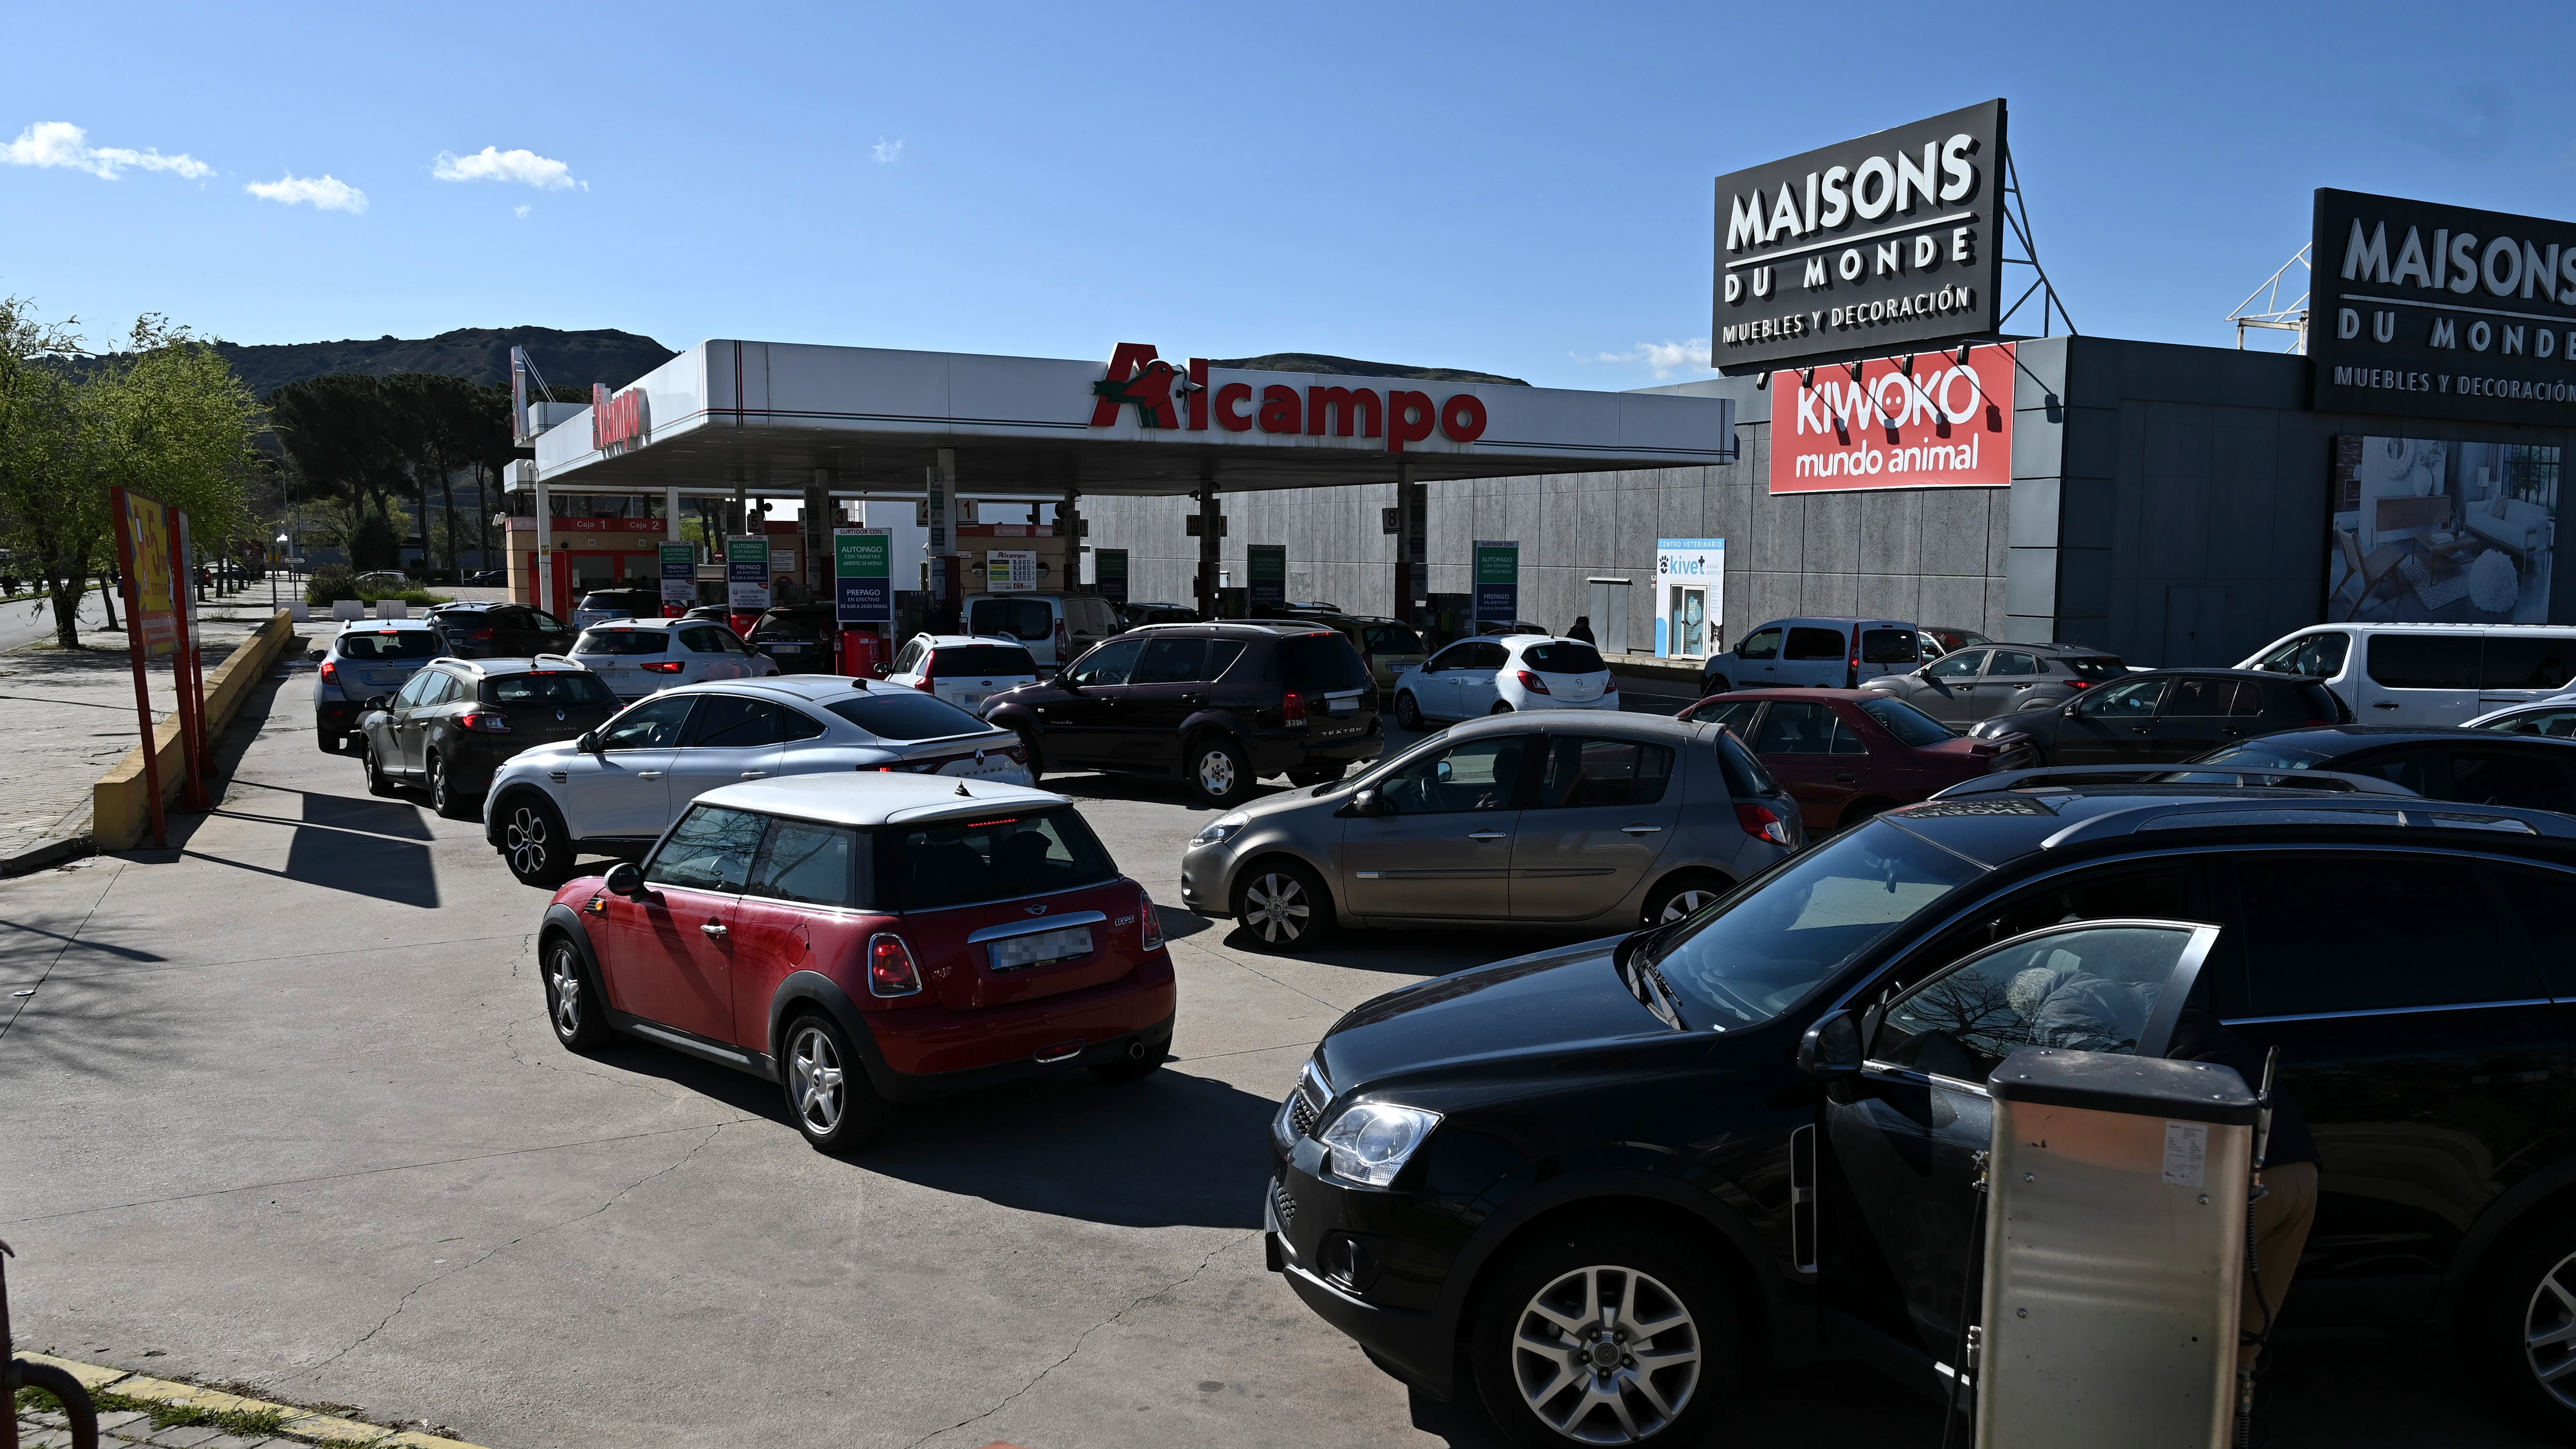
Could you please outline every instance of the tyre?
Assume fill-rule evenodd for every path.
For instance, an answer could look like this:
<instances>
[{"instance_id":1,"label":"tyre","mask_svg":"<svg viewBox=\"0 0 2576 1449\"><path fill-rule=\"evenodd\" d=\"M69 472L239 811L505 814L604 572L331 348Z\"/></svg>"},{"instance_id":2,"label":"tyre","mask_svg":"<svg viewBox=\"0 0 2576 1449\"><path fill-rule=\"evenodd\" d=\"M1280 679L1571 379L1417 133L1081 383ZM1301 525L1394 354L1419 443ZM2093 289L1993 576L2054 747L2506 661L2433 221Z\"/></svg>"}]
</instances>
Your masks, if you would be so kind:
<instances>
[{"instance_id":1,"label":"tyre","mask_svg":"<svg viewBox=\"0 0 2576 1449\"><path fill-rule=\"evenodd\" d=\"M609 1033L604 1018L605 1001L576 945L568 937L557 935L551 938L545 950L543 969L544 988L550 1022L557 1039L567 1050L587 1054L599 1048Z\"/></svg>"},{"instance_id":2,"label":"tyre","mask_svg":"<svg viewBox=\"0 0 2576 1449\"><path fill-rule=\"evenodd\" d=\"M856 1150L882 1133L891 1111L874 1090L861 1063L838 1024L820 1013L799 1016L787 1029L780 1076L788 1110L811 1147L833 1155Z\"/></svg>"},{"instance_id":3,"label":"tyre","mask_svg":"<svg viewBox=\"0 0 2576 1449\"><path fill-rule=\"evenodd\" d=\"M524 885L551 891L572 877L573 860L571 843L558 812L541 796L529 792L515 795L503 805L502 852L512 874Z\"/></svg>"},{"instance_id":4,"label":"tyre","mask_svg":"<svg viewBox=\"0 0 2576 1449\"><path fill-rule=\"evenodd\" d=\"M455 819L480 819L480 801L455 789L452 784L452 772L433 750L428 761L427 789L433 810L440 816Z\"/></svg>"},{"instance_id":5,"label":"tyre","mask_svg":"<svg viewBox=\"0 0 2576 1449\"><path fill-rule=\"evenodd\" d=\"M1237 882L1232 905L1237 923L1265 948L1286 953L1314 949L1331 935L1335 926L1333 901L1313 872L1292 860L1272 859L1259 862Z\"/></svg>"},{"instance_id":6,"label":"tyre","mask_svg":"<svg viewBox=\"0 0 2576 1449\"><path fill-rule=\"evenodd\" d=\"M1187 748L1185 772L1191 788L1203 805L1222 809L1241 802L1249 793L1254 781L1251 765L1243 750L1227 736L1211 732L1194 739Z\"/></svg>"},{"instance_id":7,"label":"tyre","mask_svg":"<svg viewBox=\"0 0 2576 1449\"><path fill-rule=\"evenodd\" d=\"M337 730L326 724L317 724L317 747L321 752L333 754L343 753L346 730Z\"/></svg>"},{"instance_id":8,"label":"tyre","mask_svg":"<svg viewBox=\"0 0 2576 1449\"><path fill-rule=\"evenodd\" d=\"M1666 924L1682 919L1720 898L1728 887L1722 880L1707 874L1682 874L1663 882L1649 897L1642 913L1641 924L1648 927Z\"/></svg>"},{"instance_id":9,"label":"tyre","mask_svg":"<svg viewBox=\"0 0 2576 1449\"><path fill-rule=\"evenodd\" d=\"M2526 1420L2556 1438L2576 1437L2576 1219L2560 1219L2531 1234L2503 1254L2488 1273L2462 1324L2465 1348L2473 1366L2483 1370L2501 1396Z\"/></svg>"},{"instance_id":10,"label":"tyre","mask_svg":"<svg viewBox=\"0 0 2576 1449\"><path fill-rule=\"evenodd\" d=\"M1042 778L1045 772L1043 753L1037 732L1022 728L1017 733L1027 757L1026 763L1033 783Z\"/></svg>"},{"instance_id":11,"label":"tyre","mask_svg":"<svg viewBox=\"0 0 2576 1449\"><path fill-rule=\"evenodd\" d=\"M1118 1085L1141 1081L1160 1070L1169 1055L1169 1038L1148 1040L1138 1044L1140 1048L1136 1053L1116 1060L1092 1065L1088 1069L1094 1077L1105 1084Z\"/></svg>"},{"instance_id":12,"label":"tyre","mask_svg":"<svg viewBox=\"0 0 2576 1449\"><path fill-rule=\"evenodd\" d=\"M1498 700L1490 711L1488 715L1501 715L1515 712L1513 707L1506 701Z\"/></svg>"},{"instance_id":13,"label":"tyre","mask_svg":"<svg viewBox=\"0 0 2576 1449\"><path fill-rule=\"evenodd\" d=\"M1409 691L1398 693L1395 703L1395 715L1398 726L1411 731L1419 731L1423 725L1423 718L1415 698Z\"/></svg>"},{"instance_id":14,"label":"tyre","mask_svg":"<svg viewBox=\"0 0 2576 1449\"><path fill-rule=\"evenodd\" d=\"M1572 1228L1548 1234L1498 1267L1482 1290L1469 1327L1470 1366L1479 1395L1505 1437L1530 1449L1561 1449L1569 1443L1697 1446L1707 1438L1731 1395L1738 1331L1737 1305L1712 1265L1688 1248L1641 1233Z\"/></svg>"},{"instance_id":15,"label":"tyre","mask_svg":"<svg viewBox=\"0 0 2576 1449\"><path fill-rule=\"evenodd\" d=\"M1287 777L1291 784L1300 787L1311 787L1337 781L1343 778L1347 770L1347 762L1331 762L1305 766L1290 771Z\"/></svg>"},{"instance_id":16,"label":"tyre","mask_svg":"<svg viewBox=\"0 0 2576 1449\"><path fill-rule=\"evenodd\" d=\"M379 796L392 796L396 794L396 787L392 779L383 769L374 743L370 740L362 749L362 769L366 787L371 794Z\"/></svg>"}]
</instances>

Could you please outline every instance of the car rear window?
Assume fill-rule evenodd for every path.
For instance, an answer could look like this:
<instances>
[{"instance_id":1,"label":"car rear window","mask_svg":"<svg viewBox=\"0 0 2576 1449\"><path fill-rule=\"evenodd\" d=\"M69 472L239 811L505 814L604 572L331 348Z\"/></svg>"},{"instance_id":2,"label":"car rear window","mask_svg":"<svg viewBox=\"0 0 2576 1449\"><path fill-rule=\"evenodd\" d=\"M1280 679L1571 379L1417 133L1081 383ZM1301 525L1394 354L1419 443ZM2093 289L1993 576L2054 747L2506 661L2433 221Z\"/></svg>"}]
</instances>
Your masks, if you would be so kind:
<instances>
[{"instance_id":1,"label":"car rear window","mask_svg":"<svg viewBox=\"0 0 2576 1449\"><path fill-rule=\"evenodd\" d=\"M440 637L433 629L344 632L335 639L335 649L341 657L356 660L427 659L442 653Z\"/></svg>"},{"instance_id":2,"label":"car rear window","mask_svg":"<svg viewBox=\"0 0 2576 1449\"><path fill-rule=\"evenodd\" d=\"M833 615L823 612L787 612L774 610L765 615L753 631L755 637L762 639L782 638L791 640L812 641L823 639L835 621Z\"/></svg>"},{"instance_id":3,"label":"car rear window","mask_svg":"<svg viewBox=\"0 0 2576 1449\"><path fill-rule=\"evenodd\" d=\"M575 652L620 656L656 655L664 653L671 631L657 629L594 628L583 631Z\"/></svg>"},{"instance_id":4,"label":"car rear window","mask_svg":"<svg viewBox=\"0 0 2576 1449\"><path fill-rule=\"evenodd\" d=\"M877 689L826 706L833 713L882 740L907 741L949 737L986 731L984 722L954 705L915 690Z\"/></svg>"},{"instance_id":5,"label":"car rear window","mask_svg":"<svg viewBox=\"0 0 2576 1449\"><path fill-rule=\"evenodd\" d=\"M2077 678L2090 682L2098 682L2125 676L2126 670L2123 661L2111 656L2065 657L2061 661Z\"/></svg>"},{"instance_id":6,"label":"car rear window","mask_svg":"<svg viewBox=\"0 0 2576 1449\"><path fill-rule=\"evenodd\" d=\"M1033 657L1026 649L1011 646L976 645L972 646L942 646L932 650L930 674L934 678L1013 676L1035 675L1036 669Z\"/></svg>"},{"instance_id":7,"label":"car rear window","mask_svg":"<svg viewBox=\"0 0 2576 1449\"><path fill-rule=\"evenodd\" d=\"M1578 642L1554 642L1528 647L1523 653L1523 661L1538 672L1565 674L1586 674L1606 671L1606 665L1595 647Z\"/></svg>"},{"instance_id":8,"label":"car rear window","mask_svg":"<svg viewBox=\"0 0 2576 1449\"><path fill-rule=\"evenodd\" d=\"M1311 693L1327 693L1367 689L1371 679L1363 660L1346 638L1336 633L1287 638L1280 643L1284 681L1289 688Z\"/></svg>"},{"instance_id":9,"label":"car rear window","mask_svg":"<svg viewBox=\"0 0 2576 1449\"><path fill-rule=\"evenodd\" d=\"M1860 701L1858 708L1908 746L1921 747L1943 743L1953 738L1952 732L1945 726L1909 704L1891 697L1879 696Z\"/></svg>"},{"instance_id":10,"label":"car rear window","mask_svg":"<svg viewBox=\"0 0 2576 1449\"><path fill-rule=\"evenodd\" d=\"M1862 634L1862 662L1867 663L1911 663L1918 659L1920 646L1914 631L1906 629L1880 628L1864 630Z\"/></svg>"},{"instance_id":11,"label":"car rear window","mask_svg":"<svg viewBox=\"0 0 2576 1449\"><path fill-rule=\"evenodd\" d=\"M1730 795L1736 797L1772 796L1779 791L1776 781L1731 730L1713 736L1716 749L1727 779Z\"/></svg>"},{"instance_id":12,"label":"car rear window","mask_svg":"<svg viewBox=\"0 0 2576 1449\"><path fill-rule=\"evenodd\" d=\"M1411 627L1401 624L1373 625L1365 626L1363 637L1366 647L1373 652L1400 655L1425 653L1425 647L1420 635Z\"/></svg>"},{"instance_id":13,"label":"car rear window","mask_svg":"<svg viewBox=\"0 0 2576 1449\"><path fill-rule=\"evenodd\" d=\"M2481 687L2512 689L2564 689L2571 676L2571 663L2576 663L2576 637L2489 635L2483 643Z\"/></svg>"},{"instance_id":14,"label":"car rear window","mask_svg":"<svg viewBox=\"0 0 2576 1449\"><path fill-rule=\"evenodd\" d=\"M1792 627L1788 634L1786 658L1795 661L1838 660L1845 658L1845 636L1837 629L1809 627Z\"/></svg>"},{"instance_id":15,"label":"car rear window","mask_svg":"<svg viewBox=\"0 0 2576 1449\"><path fill-rule=\"evenodd\" d=\"M586 610L611 609L640 610L647 607L659 608L659 596L644 591L618 590L593 592L582 597L577 607Z\"/></svg>"},{"instance_id":16,"label":"car rear window","mask_svg":"<svg viewBox=\"0 0 2576 1449\"><path fill-rule=\"evenodd\" d=\"M534 671L487 678L482 684L479 698L487 704L533 704L569 707L613 704L615 697L602 680L586 671L561 671Z\"/></svg>"},{"instance_id":17,"label":"car rear window","mask_svg":"<svg viewBox=\"0 0 2576 1449\"><path fill-rule=\"evenodd\" d=\"M976 600L971 606L966 632L983 635L1007 635L1024 640L1044 640L1053 637L1054 613L1046 602L1034 599L986 599Z\"/></svg>"},{"instance_id":18,"label":"car rear window","mask_svg":"<svg viewBox=\"0 0 2576 1449\"><path fill-rule=\"evenodd\" d=\"M878 898L882 909L916 911L1041 895L1103 884L1116 879L1117 871L1105 849L1080 816L1069 809L1057 808L1035 812L871 832Z\"/></svg>"}]
</instances>

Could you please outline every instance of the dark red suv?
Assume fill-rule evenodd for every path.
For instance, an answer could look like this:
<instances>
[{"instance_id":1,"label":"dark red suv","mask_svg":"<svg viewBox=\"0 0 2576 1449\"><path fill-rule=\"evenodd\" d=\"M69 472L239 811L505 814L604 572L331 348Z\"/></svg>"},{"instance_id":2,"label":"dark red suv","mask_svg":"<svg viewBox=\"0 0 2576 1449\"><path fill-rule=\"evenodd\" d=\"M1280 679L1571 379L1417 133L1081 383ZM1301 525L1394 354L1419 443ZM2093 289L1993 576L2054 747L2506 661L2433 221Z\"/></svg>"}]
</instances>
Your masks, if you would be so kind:
<instances>
[{"instance_id":1,"label":"dark red suv","mask_svg":"<svg viewBox=\"0 0 2576 1449\"><path fill-rule=\"evenodd\" d=\"M549 1013L558 1038L573 1051L591 1051L618 1030L778 1082L808 1142L827 1153L858 1148L887 1125L891 1103L1081 1066L1109 1083L1141 1080L1164 1062L1175 1025L1175 979L1153 906L1064 797L1029 788L932 776L869 773L802 776L719 788L701 795L643 859L563 886L546 909L539 945Z\"/></svg>"}]
</instances>

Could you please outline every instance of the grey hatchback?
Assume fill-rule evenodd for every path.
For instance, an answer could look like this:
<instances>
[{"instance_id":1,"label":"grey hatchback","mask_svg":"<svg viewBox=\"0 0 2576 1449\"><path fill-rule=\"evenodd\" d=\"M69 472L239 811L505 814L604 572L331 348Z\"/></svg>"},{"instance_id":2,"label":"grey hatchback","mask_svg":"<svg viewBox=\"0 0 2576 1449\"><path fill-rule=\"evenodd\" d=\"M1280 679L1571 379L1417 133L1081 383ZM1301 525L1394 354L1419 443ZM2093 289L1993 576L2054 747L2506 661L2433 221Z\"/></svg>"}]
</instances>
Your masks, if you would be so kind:
<instances>
[{"instance_id":1,"label":"grey hatchback","mask_svg":"<svg viewBox=\"0 0 2576 1449\"><path fill-rule=\"evenodd\" d=\"M1893 695L1959 732L1999 714L2058 703L2091 686L2125 677L2128 671L2120 659L2088 646L2069 644L2005 644L1978 645L1956 651L1911 672L1866 679L1860 689Z\"/></svg>"},{"instance_id":2,"label":"grey hatchback","mask_svg":"<svg viewBox=\"0 0 2576 1449\"><path fill-rule=\"evenodd\" d=\"M1492 715L1441 732L1351 780L1274 795L1212 820L1186 847L1181 864L1182 900L1193 912L1234 917L1261 945L1288 952L1313 948L1340 926L1513 923L1575 930L1622 931L1680 918L1803 846L1797 803L1725 727L1639 714Z\"/></svg>"}]
</instances>

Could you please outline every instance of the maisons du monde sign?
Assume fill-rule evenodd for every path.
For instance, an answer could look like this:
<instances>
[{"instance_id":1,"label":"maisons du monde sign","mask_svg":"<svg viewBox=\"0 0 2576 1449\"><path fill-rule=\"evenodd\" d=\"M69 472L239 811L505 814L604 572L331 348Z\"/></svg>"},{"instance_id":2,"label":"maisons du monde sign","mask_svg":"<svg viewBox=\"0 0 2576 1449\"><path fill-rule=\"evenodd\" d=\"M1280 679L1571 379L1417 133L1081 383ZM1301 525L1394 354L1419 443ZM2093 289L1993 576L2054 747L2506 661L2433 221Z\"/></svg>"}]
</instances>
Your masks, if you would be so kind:
<instances>
[{"instance_id":1,"label":"maisons du monde sign","mask_svg":"<svg viewBox=\"0 0 2576 1449\"><path fill-rule=\"evenodd\" d=\"M1717 240L1713 363L1724 373L1741 374L1866 353L1880 355L1995 334L2007 108L1998 99L1717 178Z\"/></svg>"}]
</instances>

